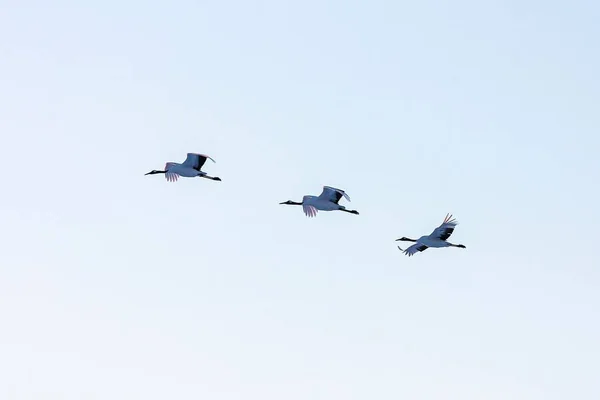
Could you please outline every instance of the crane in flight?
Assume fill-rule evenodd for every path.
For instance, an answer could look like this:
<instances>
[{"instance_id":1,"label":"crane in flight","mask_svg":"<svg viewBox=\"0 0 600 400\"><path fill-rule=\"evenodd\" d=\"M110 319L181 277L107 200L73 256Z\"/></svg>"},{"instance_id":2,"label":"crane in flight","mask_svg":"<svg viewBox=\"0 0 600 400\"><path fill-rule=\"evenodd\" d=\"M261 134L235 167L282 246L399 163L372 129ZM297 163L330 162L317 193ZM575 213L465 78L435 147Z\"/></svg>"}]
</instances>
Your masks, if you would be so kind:
<instances>
[{"instance_id":1,"label":"crane in flight","mask_svg":"<svg viewBox=\"0 0 600 400\"><path fill-rule=\"evenodd\" d=\"M339 205L339 201L343 196L346 200L350 201L349 197L343 190L324 185L322 193L318 196L310 195L303 196L302 202L297 202L290 200L278 204L293 205L301 205L306 216L311 218L317 216L318 210L323 211L332 211L337 210L357 215L360 213L355 210L348 210L345 206Z\"/></svg>"},{"instance_id":2,"label":"crane in flight","mask_svg":"<svg viewBox=\"0 0 600 400\"><path fill-rule=\"evenodd\" d=\"M207 159L209 159L215 163L214 159L206 155L193 153L187 153L187 157L183 163L167 162L165 166L164 170L152 170L144 175L165 174L166 181L173 182L177 181L179 177L200 177L217 181L221 181L221 178L207 175L207 173L201 170Z\"/></svg>"},{"instance_id":3,"label":"crane in flight","mask_svg":"<svg viewBox=\"0 0 600 400\"><path fill-rule=\"evenodd\" d=\"M399 249L409 256L411 256L418 252L421 252L430 247L434 248L451 247L466 248L466 246L459 244L453 244L446 241L452 234L455 228L459 224L456 220L452 218L452 215L448 214L441 225L434 230L430 235L422 236L418 240L403 237L395 241L405 241L416 242L405 250L404 250L398 246Z\"/></svg>"}]
</instances>

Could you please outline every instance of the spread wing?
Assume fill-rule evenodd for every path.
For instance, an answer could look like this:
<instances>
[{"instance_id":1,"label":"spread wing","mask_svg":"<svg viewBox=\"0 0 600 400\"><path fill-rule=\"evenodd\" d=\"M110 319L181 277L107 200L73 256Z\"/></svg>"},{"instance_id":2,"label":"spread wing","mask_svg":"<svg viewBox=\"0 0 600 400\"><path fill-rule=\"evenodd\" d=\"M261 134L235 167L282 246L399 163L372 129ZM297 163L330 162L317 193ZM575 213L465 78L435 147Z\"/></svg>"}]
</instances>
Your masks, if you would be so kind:
<instances>
[{"instance_id":1,"label":"spread wing","mask_svg":"<svg viewBox=\"0 0 600 400\"><path fill-rule=\"evenodd\" d=\"M170 172L166 172L168 173L165 173L165 179L170 182L175 182L178 180L179 176L177 173Z\"/></svg>"},{"instance_id":2,"label":"spread wing","mask_svg":"<svg viewBox=\"0 0 600 400\"><path fill-rule=\"evenodd\" d=\"M339 200L343 197L347 200L350 201L349 197L343 190L327 186L324 186L322 192L319 196L320 199L326 200L338 204Z\"/></svg>"},{"instance_id":3,"label":"spread wing","mask_svg":"<svg viewBox=\"0 0 600 400\"><path fill-rule=\"evenodd\" d=\"M302 207L304 212L306 216L311 218L316 216L318 212L318 211L314 206L306 204L303 204Z\"/></svg>"},{"instance_id":4,"label":"spread wing","mask_svg":"<svg viewBox=\"0 0 600 400\"><path fill-rule=\"evenodd\" d=\"M186 160L181 164L186 167L196 169L194 170L200 171L200 170L205 163L207 159L209 159L214 162L215 162L212 158L206 155L193 153L187 153L187 155Z\"/></svg>"},{"instance_id":5,"label":"spread wing","mask_svg":"<svg viewBox=\"0 0 600 400\"><path fill-rule=\"evenodd\" d=\"M402 249L398 246L399 249L404 252L405 255L412 256L418 252L422 252L428 248L428 246L419 243L415 243L409 247L405 250Z\"/></svg>"},{"instance_id":6,"label":"spread wing","mask_svg":"<svg viewBox=\"0 0 600 400\"><path fill-rule=\"evenodd\" d=\"M176 163L171 162L167 162L165 166L164 170L168 172L165 173L165 179L170 182L175 182L178 180L179 176L177 173L168 171L170 168L176 165Z\"/></svg>"},{"instance_id":7,"label":"spread wing","mask_svg":"<svg viewBox=\"0 0 600 400\"><path fill-rule=\"evenodd\" d=\"M458 223L450 214L447 214L446 219L445 217L444 222L431 233L430 237L436 238L445 241L450 237Z\"/></svg>"}]
</instances>

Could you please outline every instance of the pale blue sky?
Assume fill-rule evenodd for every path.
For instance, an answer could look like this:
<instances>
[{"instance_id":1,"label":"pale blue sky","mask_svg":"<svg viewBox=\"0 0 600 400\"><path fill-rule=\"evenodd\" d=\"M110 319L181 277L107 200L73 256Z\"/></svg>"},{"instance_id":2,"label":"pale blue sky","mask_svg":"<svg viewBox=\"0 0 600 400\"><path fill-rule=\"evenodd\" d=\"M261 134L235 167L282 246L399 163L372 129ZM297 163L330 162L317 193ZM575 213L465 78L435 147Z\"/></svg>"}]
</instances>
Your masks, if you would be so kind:
<instances>
[{"instance_id":1,"label":"pale blue sky","mask_svg":"<svg viewBox=\"0 0 600 400\"><path fill-rule=\"evenodd\" d=\"M96 2L3 0L0 15L0 126L4 194L0 198L0 398L10 400L160 400L168 399L253 400L450 400L600 399L600 275L596 244L599 215L600 5L592 1L275 1ZM321 192L322 184L345 188L360 216L331 212L308 220L298 207L279 206L279 202ZM394 238L429 234L450 211L461 222L451 239L468 249L430 249L409 259L397 250ZM170 185L163 177L142 175L168 161L181 162L188 151L207 153L217 160L204 170L223 179L222 183L189 178Z\"/></svg>"}]
</instances>

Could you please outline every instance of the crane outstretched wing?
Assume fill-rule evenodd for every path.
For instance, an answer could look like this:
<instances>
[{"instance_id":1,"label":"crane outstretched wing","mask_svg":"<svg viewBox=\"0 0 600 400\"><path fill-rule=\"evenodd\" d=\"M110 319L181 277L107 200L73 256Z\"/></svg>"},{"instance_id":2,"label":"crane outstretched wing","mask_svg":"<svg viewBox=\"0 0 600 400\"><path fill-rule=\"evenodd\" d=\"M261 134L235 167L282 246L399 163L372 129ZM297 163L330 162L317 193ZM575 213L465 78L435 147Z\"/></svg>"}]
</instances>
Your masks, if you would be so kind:
<instances>
[{"instance_id":1,"label":"crane outstretched wing","mask_svg":"<svg viewBox=\"0 0 600 400\"><path fill-rule=\"evenodd\" d=\"M306 216L311 218L316 216L318 212L318 211L314 206L306 204L303 204L302 207L304 212Z\"/></svg>"},{"instance_id":2,"label":"crane outstretched wing","mask_svg":"<svg viewBox=\"0 0 600 400\"><path fill-rule=\"evenodd\" d=\"M216 162L212 158L206 155L194 153L187 153L187 155L186 160L181 164L186 167L195 169L199 171L205 163L207 159L209 159L214 162Z\"/></svg>"},{"instance_id":3,"label":"crane outstretched wing","mask_svg":"<svg viewBox=\"0 0 600 400\"><path fill-rule=\"evenodd\" d=\"M350 201L349 197L343 190L335 188L328 186L323 186L323 190L322 192L318 197L325 200L338 204L339 200L343 197L347 200Z\"/></svg>"},{"instance_id":4,"label":"crane outstretched wing","mask_svg":"<svg viewBox=\"0 0 600 400\"><path fill-rule=\"evenodd\" d=\"M398 245L398 247L404 254L409 256L409 257L414 255L415 253L424 251L429 247L427 246L419 243L415 243L407 248L406 250L401 249Z\"/></svg>"},{"instance_id":5,"label":"crane outstretched wing","mask_svg":"<svg viewBox=\"0 0 600 400\"><path fill-rule=\"evenodd\" d=\"M166 172L168 173L165 173L165 179L170 182L175 182L178 180L179 176L177 173L170 172Z\"/></svg>"},{"instance_id":6,"label":"crane outstretched wing","mask_svg":"<svg viewBox=\"0 0 600 400\"><path fill-rule=\"evenodd\" d=\"M447 214L444 220L444 222L431 233L430 237L445 241L450 237L458 223L452 216L451 214Z\"/></svg>"},{"instance_id":7,"label":"crane outstretched wing","mask_svg":"<svg viewBox=\"0 0 600 400\"><path fill-rule=\"evenodd\" d=\"M165 179L170 182L175 182L178 180L179 176L177 173L168 171L170 168L175 166L177 164L172 162L167 162L165 165Z\"/></svg>"}]
</instances>

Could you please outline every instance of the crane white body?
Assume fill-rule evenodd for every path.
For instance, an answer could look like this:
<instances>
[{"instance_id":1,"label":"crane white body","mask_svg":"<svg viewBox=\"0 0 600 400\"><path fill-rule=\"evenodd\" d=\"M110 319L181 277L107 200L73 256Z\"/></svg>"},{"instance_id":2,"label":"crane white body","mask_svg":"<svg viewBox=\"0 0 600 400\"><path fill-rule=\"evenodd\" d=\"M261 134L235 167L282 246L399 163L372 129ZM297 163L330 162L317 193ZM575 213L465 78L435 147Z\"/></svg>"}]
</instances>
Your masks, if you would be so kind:
<instances>
[{"instance_id":1,"label":"crane white body","mask_svg":"<svg viewBox=\"0 0 600 400\"><path fill-rule=\"evenodd\" d=\"M452 245L446 241L441 240L437 238L433 238L428 235L419 238L416 243L420 244L425 245L428 247L437 248L449 247Z\"/></svg>"}]
</instances>

